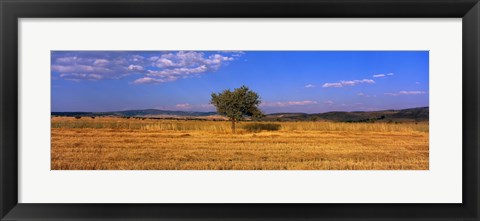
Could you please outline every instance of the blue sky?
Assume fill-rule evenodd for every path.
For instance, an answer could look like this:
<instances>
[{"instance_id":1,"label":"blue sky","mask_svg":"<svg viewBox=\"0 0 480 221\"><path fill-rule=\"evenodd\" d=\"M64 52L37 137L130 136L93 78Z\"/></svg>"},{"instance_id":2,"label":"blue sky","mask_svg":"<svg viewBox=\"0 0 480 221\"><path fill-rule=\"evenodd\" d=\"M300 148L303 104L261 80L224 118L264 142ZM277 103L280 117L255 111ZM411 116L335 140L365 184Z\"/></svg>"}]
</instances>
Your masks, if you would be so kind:
<instances>
[{"instance_id":1,"label":"blue sky","mask_svg":"<svg viewBox=\"0 0 480 221\"><path fill-rule=\"evenodd\" d=\"M331 111L364 111L407 108L429 106L429 51L424 51L51 51L51 89L52 111L111 111L141 109L154 109L196 111L215 111L214 107L209 104L210 94L227 89L232 89L245 85L259 94L262 100L261 108L265 113L290 112L320 113Z\"/></svg>"}]
</instances>

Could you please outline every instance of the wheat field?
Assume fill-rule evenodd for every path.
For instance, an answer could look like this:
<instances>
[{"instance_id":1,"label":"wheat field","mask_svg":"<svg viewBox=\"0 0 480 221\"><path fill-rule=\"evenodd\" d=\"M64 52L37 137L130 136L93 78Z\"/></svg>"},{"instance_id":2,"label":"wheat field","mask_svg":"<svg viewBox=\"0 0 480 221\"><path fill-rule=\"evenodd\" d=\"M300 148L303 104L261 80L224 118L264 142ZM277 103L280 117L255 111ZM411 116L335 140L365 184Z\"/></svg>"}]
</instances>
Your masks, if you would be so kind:
<instances>
[{"instance_id":1,"label":"wheat field","mask_svg":"<svg viewBox=\"0 0 480 221\"><path fill-rule=\"evenodd\" d=\"M237 134L231 134L230 123L226 121L172 120L101 117L94 118L84 117L77 119L70 117L52 117L51 126L51 170L58 170L429 170L429 136L428 123L402 123L398 124L378 123L298 122L278 122L281 126L279 131L249 132L241 128L250 122L239 122Z\"/></svg>"}]
</instances>

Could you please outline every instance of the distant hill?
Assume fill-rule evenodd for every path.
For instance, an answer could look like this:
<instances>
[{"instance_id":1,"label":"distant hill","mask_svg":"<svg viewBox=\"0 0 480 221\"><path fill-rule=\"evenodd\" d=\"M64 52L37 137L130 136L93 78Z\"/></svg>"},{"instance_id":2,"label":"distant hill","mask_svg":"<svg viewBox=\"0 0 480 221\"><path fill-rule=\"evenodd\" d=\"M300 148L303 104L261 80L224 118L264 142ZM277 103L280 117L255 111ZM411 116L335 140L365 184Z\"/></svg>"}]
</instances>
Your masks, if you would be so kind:
<instances>
[{"instance_id":1,"label":"distant hill","mask_svg":"<svg viewBox=\"0 0 480 221\"><path fill-rule=\"evenodd\" d=\"M133 117L134 116L147 116L164 115L185 116L208 116L217 115L217 113L215 112L197 112L177 111L163 110L151 109L147 109L145 110L129 110L125 111L109 112L110 113L114 113L118 115L129 116Z\"/></svg>"},{"instance_id":2,"label":"distant hill","mask_svg":"<svg viewBox=\"0 0 480 221\"><path fill-rule=\"evenodd\" d=\"M429 107L421 107L419 108L414 108L399 110L368 111L343 112L339 111L329 112L316 114L294 113L282 113L270 114L266 116L263 120L268 121L324 121L347 122L368 122L377 121L390 122L394 122L417 121L415 122L428 121L429 119Z\"/></svg>"},{"instance_id":3,"label":"distant hill","mask_svg":"<svg viewBox=\"0 0 480 221\"><path fill-rule=\"evenodd\" d=\"M397 110L367 111L362 111L346 112L338 111L314 114L298 113L280 113L268 114L260 121L323 121L346 122L371 122L375 121L384 122L404 122L411 121L420 122L429 120L429 107L421 107L415 108ZM177 111L150 109L144 110L133 110L104 112L51 112L52 116L67 116L72 117L76 116L85 117L99 117L103 116L124 117L162 118L184 118L205 119L214 117L219 115L215 112L199 112Z\"/></svg>"},{"instance_id":4,"label":"distant hill","mask_svg":"<svg viewBox=\"0 0 480 221\"><path fill-rule=\"evenodd\" d=\"M150 109L143 110L130 110L122 111L100 112L52 112L51 114L54 116L72 116L70 117L77 116L85 117L98 116L104 116L125 117L145 117L168 116L181 116L190 117L209 116L213 116L218 114L215 112L199 112L177 111L164 110Z\"/></svg>"}]
</instances>

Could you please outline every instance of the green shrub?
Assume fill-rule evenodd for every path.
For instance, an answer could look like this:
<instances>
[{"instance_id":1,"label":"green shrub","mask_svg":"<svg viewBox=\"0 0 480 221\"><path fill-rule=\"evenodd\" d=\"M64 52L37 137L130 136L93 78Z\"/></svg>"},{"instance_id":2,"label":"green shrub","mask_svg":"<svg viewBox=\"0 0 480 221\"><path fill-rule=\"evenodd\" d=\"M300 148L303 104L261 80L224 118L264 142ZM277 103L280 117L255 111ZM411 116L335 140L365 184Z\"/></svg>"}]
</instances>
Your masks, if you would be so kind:
<instances>
[{"instance_id":1,"label":"green shrub","mask_svg":"<svg viewBox=\"0 0 480 221\"><path fill-rule=\"evenodd\" d=\"M243 126L243 128L249 132L259 132L263 130L270 131L278 131L281 127L281 125L280 124L268 123L251 123Z\"/></svg>"}]
</instances>

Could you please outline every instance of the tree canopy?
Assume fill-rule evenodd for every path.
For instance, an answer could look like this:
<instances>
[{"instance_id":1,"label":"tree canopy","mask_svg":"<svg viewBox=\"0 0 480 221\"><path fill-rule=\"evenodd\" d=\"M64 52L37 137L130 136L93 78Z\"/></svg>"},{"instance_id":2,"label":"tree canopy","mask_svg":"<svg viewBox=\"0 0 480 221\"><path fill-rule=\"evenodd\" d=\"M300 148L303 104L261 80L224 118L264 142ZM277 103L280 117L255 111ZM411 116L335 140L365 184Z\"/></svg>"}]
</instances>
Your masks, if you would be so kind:
<instances>
[{"instance_id":1,"label":"tree canopy","mask_svg":"<svg viewBox=\"0 0 480 221\"><path fill-rule=\"evenodd\" d=\"M232 123L232 132L235 133L235 123L239 121L244 119L245 116L256 117L261 117L263 114L258 107L261 102L259 95L255 92L251 90L246 86L241 86L240 88L236 88L232 91L229 89L223 91L219 93L211 93L211 102L216 108L218 113L229 118Z\"/></svg>"}]
</instances>

